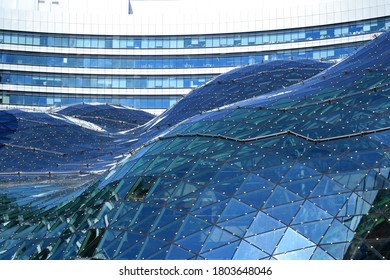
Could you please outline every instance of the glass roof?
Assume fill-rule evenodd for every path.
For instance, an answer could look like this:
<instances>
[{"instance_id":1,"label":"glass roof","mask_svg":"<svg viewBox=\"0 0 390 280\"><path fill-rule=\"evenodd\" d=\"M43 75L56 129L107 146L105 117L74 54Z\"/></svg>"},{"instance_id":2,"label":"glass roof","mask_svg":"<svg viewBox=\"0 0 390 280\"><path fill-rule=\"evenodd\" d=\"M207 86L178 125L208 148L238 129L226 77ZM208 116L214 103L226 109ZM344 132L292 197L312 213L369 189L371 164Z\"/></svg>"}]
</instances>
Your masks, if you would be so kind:
<instances>
[{"instance_id":1,"label":"glass roof","mask_svg":"<svg viewBox=\"0 0 390 280\"><path fill-rule=\"evenodd\" d=\"M295 80L289 85L276 84L288 75L317 63L306 63L282 70L259 71L265 64L235 70L201 87L159 118L121 135L132 143L125 147L131 149L130 155L99 177L84 184L56 186L52 183L0 187L0 259L256 259L389 259L390 224L389 199L389 176L390 172L389 145L390 33L386 32L343 61L319 73ZM17 125L12 116L6 115L8 122L2 123L2 142L17 132ZM219 94L229 100L221 102L213 99ZM262 75L271 77L265 91L261 85L267 84ZM237 86L232 81L236 79L240 81Z\"/></svg>"}]
</instances>

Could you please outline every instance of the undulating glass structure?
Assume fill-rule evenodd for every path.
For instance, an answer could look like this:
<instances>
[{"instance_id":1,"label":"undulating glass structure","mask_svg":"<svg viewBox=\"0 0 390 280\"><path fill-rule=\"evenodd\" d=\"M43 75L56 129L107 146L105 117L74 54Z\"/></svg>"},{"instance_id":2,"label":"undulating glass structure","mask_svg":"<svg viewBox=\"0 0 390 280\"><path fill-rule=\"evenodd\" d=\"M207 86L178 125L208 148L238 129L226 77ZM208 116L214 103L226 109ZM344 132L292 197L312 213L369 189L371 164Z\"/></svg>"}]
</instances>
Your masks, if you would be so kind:
<instances>
[{"instance_id":1,"label":"undulating glass structure","mask_svg":"<svg viewBox=\"0 0 390 280\"><path fill-rule=\"evenodd\" d=\"M233 71L199 88L197 97L194 92L187 97L205 99L230 90L245 96L244 100L234 103L210 101L209 111L203 113L202 105L182 119L174 117L169 121L170 113L126 133L132 149L129 156L100 177L83 185L32 184L0 188L0 259L7 259L389 259L390 223L389 203L390 197L389 125L390 33L386 32L346 59L315 75L288 86L272 87L259 94L265 71L255 71L256 66ZM2 138L11 136L13 127L9 125ZM295 67L285 69L286 73L295 73ZM189 104L184 100L178 104L185 107ZM273 71L271 63L269 74L278 72ZM267 67L266 63L256 67Z\"/></svg>"},{"instance_id":2,"label":"undulating glass structure","mask_svg":"<svg viewBox=\"0 0 390 280\"><path fill-rule=\"evenodd\" d=\"M164 130L183 120L200 113L252 97L264 94L296 83L311 77L333 64L309 60L300 60L296 61L279 61L243 67L237 71L233 71L197 89L164 114L153 119L153 115L138 110L116 105L78 104L45 112L28 112L21 110L2 110L3 133L8 135L3 141L4 146L1 151L0 164L1 170L0 175L9 175L11 180L15 178L22 179L34 175L47 176L49 172L53 176L66 172L66 177L71 172L76 174L81 173L100 172L106 170L113 164L128 154L129 150L134 149L147 142ZM236 93L237 88L241 88L240 95Z\"/></svg>"}]
</instances>

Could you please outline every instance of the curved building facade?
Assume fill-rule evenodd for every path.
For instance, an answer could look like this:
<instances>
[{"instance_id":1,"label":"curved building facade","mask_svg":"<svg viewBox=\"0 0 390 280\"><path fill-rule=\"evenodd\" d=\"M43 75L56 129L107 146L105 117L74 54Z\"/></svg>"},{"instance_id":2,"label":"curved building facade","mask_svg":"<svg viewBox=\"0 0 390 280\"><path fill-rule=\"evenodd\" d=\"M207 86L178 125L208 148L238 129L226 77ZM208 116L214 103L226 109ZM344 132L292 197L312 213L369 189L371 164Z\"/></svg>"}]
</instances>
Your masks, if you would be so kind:
<instances>
[{"instance_id":1,"label":"curved building facade","mask_svg":"<svg viewBox=\"0 0 390 280\"><path fill-rule=\"evenodd\" d=\"M44 0L18 0L12 1L0 0L1 5L0 14L0 103L10 105L45 106L58 106L82 102L100 102L125 105L145 109L154 113L160 113L178 101L192 89L238 66L279 59L299 59L340 60L390 27L390 0L369 1L342 0L300 1L300 5L277 0L270 4L241 0L239 8L235 1L226 1L223 6L205 1L131 1L124 0L113 3L106 1Z\"/></svg>"}]
</instances>

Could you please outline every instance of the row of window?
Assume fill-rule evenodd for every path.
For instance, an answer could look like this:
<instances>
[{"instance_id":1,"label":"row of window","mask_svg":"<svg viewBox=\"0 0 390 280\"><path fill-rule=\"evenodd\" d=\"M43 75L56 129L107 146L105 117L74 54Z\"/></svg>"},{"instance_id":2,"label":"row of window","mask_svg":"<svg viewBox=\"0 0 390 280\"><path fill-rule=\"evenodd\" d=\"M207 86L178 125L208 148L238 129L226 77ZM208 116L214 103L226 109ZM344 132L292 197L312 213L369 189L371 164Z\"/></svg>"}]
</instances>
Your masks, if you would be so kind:
<instances>
[{"instance_id":1,"label":"row of window","mask_svg":"<svg viewBox=\"0 0 390 280\"><path fill-rule=\"evenodd\" d=\"M32 93L4 92L0 94L0 104L15 105L38 106L61 106L84 102L88 103L93 102L115 104L119 104L135 108L160 109L165 109L170 107L176 103L181 97L173 96L132 96L90 95L76 95L58 94L44 93L37 95Z\"/></svg>"},{"instance_id":2,"label":"row of window","mask_svg":"<svg viewBox=\"0 0 390 280\"><path fill-rule=\"evenodd\" d=\"M251 64L262 61L293 58L310 59L337 59L345 56L352 52L359 46L365 44L362 42L352 44L347 44L327 47L307 48L269 52L246 53L240 54L226 54L183 56L102 56L80 55L48 54L2 52L0 55L0 62L7 64L60 67L93 68L122 69L157 69L202 68L225 67L232 67Z\"/></svg>"},{"instance_id":3,"label":"row of window","mask_svg":"<svg viewBox=\"0 0 390 280\"><path fill-rule=\"evenodd\" d=\"M32 33L8 31L0 31L0 43L26 45L57 47L90 48L115 49L137 48L152 49L160 48L167 49L190 48L200 48L223 47L258 45L278 43L285 43L341 37L383 31L390 27L390 18L381 18L379 19L362 21L333 25L326 25L319 27L266 32L237 33L237 34L182 36L143 36L139 37L133 36L96 36Z\"/></svg>"},{"instance_id":4,"label":"row of window","mask_svg":"<svg viewBox=\"0 0 390 280\"><path fill-rule=\"evenodd\" d=\"M167 88L175 89L178 88L194 88L199 86L212 79L214 77L210 75L167 76L121 76L101 75L97 76L85 75L57 74L41 73L9 72L0 71L0 83L7 84L24 85L41 86L64 87L91 88L111 88L144 89Z\"/></svg>"}]
</instances>

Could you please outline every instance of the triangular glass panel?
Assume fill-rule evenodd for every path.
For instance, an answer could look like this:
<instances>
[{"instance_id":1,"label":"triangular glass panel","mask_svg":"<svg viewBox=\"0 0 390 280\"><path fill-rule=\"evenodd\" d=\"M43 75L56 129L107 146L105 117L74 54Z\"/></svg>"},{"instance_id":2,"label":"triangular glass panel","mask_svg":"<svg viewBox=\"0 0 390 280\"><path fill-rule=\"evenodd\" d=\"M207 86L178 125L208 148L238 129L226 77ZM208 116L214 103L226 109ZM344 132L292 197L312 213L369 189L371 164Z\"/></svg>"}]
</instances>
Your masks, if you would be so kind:
<instances>
[{"instance_id":1,"label":"triangular glass panel","mask_svg":"<svg viewBox=\"0 0 390 280\"><path fill-rule=\"evenodd\" d=\"M199 151L203 151L210 147L210 140L206 138L196 137L186 148L184 151L187 153L192 150L195 152ZM198 148L199 149L195 150L194 149Z\"/></svg>"},{"instance_id":2,"label":"triangular glass panel","mask_svg":"<svg viewBox=\"0 0 390 280\"><path fill-rule=\"evenodd\" d=\"M247 157L237 156L238 159L234 158L233 160L227 162L229 162L229 163L243 168L246 170L252 170L257 168L257 163L261 158L262 160L262 156L258 155L256 156L253 154Z\"/></svg>"},{"instance_id":3,"label":"triangular glass panel","mask_svg":"<svg viewBox=\"0 0 390 280\"><path fill-rule=\"evenodd\" d=\"M182 219L178 219L180 220L171 223L162 228L152 232L153 236L156 235L159 239L166 240L173 240L177 234L179 230L182 225Z\"/></svg>"},{"instance_id":4,"label":"triangular glass panel","mask_svg":"<svg viewBox=\"0 0 390 280\"><path fill-rule=\"evenodd\" d=\"M114 220L110 223L112 228L119 228L117 229L123 228L127 228L131 224L132 220L137 212L135 209L128 212L128 213L117 218L117 220ZM102 222L104 221L103 219ZM96 228L96 225L95 226Z\"/></svg>"},{"instance_id":5,"label":"triangular glass panel","mask_svg":"<svg viewBox=\"0 0 390 280\"><path fill-rule=\"evenodd\" d=\"M281 228L287 226L282 223L267 215L260 211L257 215L248 229L248 230L245 236L248 237L248 236L257 235L266 232Z\"/></svg>"},{"instance_id":6,"label":"triangular glass panel","mask_svg":"<svg viewBox=\"0 0 390 280\"><path fill-rule=\"evenodd\" d=\"M128 173L133 175L134 176L138 176L147 169L147 167L151 164L155 157L154 155L150 156L148 155L139 158L136 163L128 172Z\"/></svg>"},{"instance_id":7,"label":"triangular glass panel","mask_svg":"<svg viewBox=\"0 0 390 280\"><path fill-rule=\"evenodd\" d=\"M194 216L204 220L207 222L211 223L215 223L218 219L222 212L228 204L229 200L228 199L220 202L216 203L213 204L198 210L193 211L192 213Z\"/></svg>"},{"instance_id":8,"label":"triangular glass panel","mask_svg":"<svg viewBox=\"0 0 390 280\"><path fill-rule=\"evenodd\" d=\"M384 154L382 159L375 165L378 167L389 167L390 165L390 158L389 154Z\"/></svg>"},{"instance_id":9,"label":"triangular glass panel","mask_svg":"<svg viewBox=\"0 0 390 280\"><path fill-rule=\"evenodd\" d=\"M163 247L164 247L169 244L168 243L158 239L153 238L149 236L149 237L146 238L145 243L142 248L138 257L138 259L145 259L152 254L157 253L155 252L161 251Z\"/></svg>"},{"instance_id":10,"label":"triangular glass panel","mask_svg":"<svg viewBox=\"0 0 390 280\"><path fill-rule=\"evenodd\" d=\"M155 157L155 158L145 171L145 174L149 175L156 174L156 175L161 173L175 160L176 156L177 155L168 155L162 154Z\"/></svg>"},{"instance_id":11,"label":"triangular glass panel","mask_svg":"<svg viewBox=\"0 0 390 280\"><path fill-rule=\"evenodd\" d=\"M250 192L245 194L235 196L240 201L244 202L250 206L259 209L265 202L270 195L273 188L270 188L266 189L262 189Z\"/></svg>"},{"instance_id":12,"label":"triangular glass panel","mask_svg":"<svg viewBox=\"0 0 390 280\"><path fill-rule=\"evenodd\" d=\"M380 195L381 191L356 191L355 193L359 196L363 198L365 201L366 202L371 205L375 203L374 202L378 195L378 192ZM364 204L364 209L362 213L366 212L365 206Z\"/></svg>"},{"instance_id":13,"label":"triangular glass panel","mask_svg":"<svg viewBox=\"0 0 390 280\"><path fill-rule=\"evenodd\" d=\"M306 223L306 222L317 221L325 219L329 219L333 217L327 213L325 213L321 208L317 207L310 202L309 201L305 201L302 206L301 208L295 217L293 224Z\"/></svg>"},{"instance_id":14,"label":"triangular glass panel","mask_svg":"<svg viewBox=\"0 0 390 280\"><path fill-rule=\"evenodd\" d=\"M344 172L353 171L361 169L364 169L363 166L362 166L356 162L349 159L348 157L344 156L344 157L337 161L335 165L331 168L331 172L338 172L342 173Z\"/></svg>"},{"instance_id":15,"label":"triangular glass panel","mask_svg":"<svg viewBox=\"0 0 390 280\"><path fill-rule=\"evenodd\" d=\"M178 174L183 174L183 172L188 171L192 168L195 163L193 157L181 155L178 155L174 161L166 168L162 174L169 173L171 177L176 178L180 178ZM183 165L187 166L187 168L183 168Z\"/></svg>"},{"instance_id":16,"label":"triangular glass panel","mask_svg":"<svg viewBox=\"0 0 390 280\"><path fill-rule=\"evenodd\" d=\"M298 146L307 145L307 141L304 140L297 137L293 135L285 135L278 144L279 145L282 147L293 147Z\"/></svg>"},{"instance_id":17,"label":"triangular glass panel","mask_svg":"<svg viewBox=\"0 0 390 280\"><path fill-rule=\"evenodd\" d=\"M327 173L335 163L337 159L333 157L329 157L325 158L321 157L322 158L311 158L310 160L306 160L302 162L306 164L305 165L321 173Z\"/></svg>"},{"instance_id":18,"label":"triangular glass panel","mask_svg":"<svg viewBox=\"0 0 390 280\"><path fill-rule=\"evenodd\" d=\"M290 160L277 154L273 152L268 152L267 154L263 154L262 158L257 164L257 170L269 168L273 166L280 166L285 165L285 163L290 161ZM264 177L267 178L269 177Z\"/></svg>"},{"instance_id":19,"label":"triangular glass panel","mask_svg":"<svg viewBox=\"0 0 390 280\"><path fill-rule=\"evenodd\" d=\"M242 240L239 244L237 249L233 257L234 260L248 260L261 259L267 257L269 257L269 255L254 246L250 245L246 241Z\"/></svg>"},{"instance_id":20,"label":"triangular glass panel","mask_svg":"<svg viewBox=\"0 0 390 280\"><path fill-rule=\"evenodd\" d=\"M373 170L371 170L366 177L364 177L360 184L353 190L358 191L370 191L376 189L380 189L386 184L380 184L379 181L381 181L385 182L388 176L386 173L384 177L379 171Z\"/></svg>"},{"instance_id":21,"label":"triangular glass panel","mask_svg":"<svg viewBox=\"0 0 390 280\"><path fill-rule=\"evenodd\" d=\"M177 238L183 238L193 233L198 231L202 231L209 226L210 226L210 224L200 219L194 217L190 215L188 215L185 220L182 226L177 235Z\"/></svg>"},{"instance_id":22,"label":"triangular glass panel","mask_svg":"<svg viewBox=\"0 0 390 280\"><path fill-rule=\"evenodd\" d=\"M232 219L243 215L247 215L247 214L252 212L256 210L255 209L243 203L239 202L235 199L232 198L229 202L228 202L226 207L222 213L220 219L219 217L219 222Z\"/></svg>"},{"instance_id":23,"label":"triangular glass panel","mask_svg":"<svg viewBox=\"0 0 390 280\"><path fill-rule=\"evenodd\" d=\"M301 180L295 181L289 183L287 182L282 184L282 187L287 187L290 191L299 196L303 198L307 197L316 185L321 177L322 176L315 176L315 177L308 179Z\"/></svg>"},{"instance_id":24,"label":"triangular glass panel","mask_svg":"<svg viewBox=\"0 0 390 280\"><path fill-rule=\"evenodd\" d=\"M221 161L226 161L230 159L231 159L231 155L239 148L238 145L240 145L239 143L235 144L233 142L226 140L218 140L214 146L207 151L208 152L207 156L210 158ZM225 171L224 173L226 174L222 174L219 176L223 177L224 175L228 175ZM237 174L240 175L242 174Z\"/></svg>"},{"instance_id":25,"label":"triangular glass panel","mask_svg":"<svg viewBox=\"0 0 390 280\"><path fill-rule=\"evenodd\" d=\"M163 260L165 259L168 252L169 246L167 246L162 248L156 253L151 255L146 258L148 260Z\"/></svg>"},{"instance_id":26,"label":"triangular glass panel","mask_svg":"<svg viewBox=\"0 0 390 280\"><path fill-rule=\"evenodd\" d=\"M272 254L275 249L276 246L280 241L286 229L282 228L283 229L280 229L250 237L245 239L249 244L255 246L269 254Z\"/></svg>"},{"instance_id":27,"label":"triangular glass panel","mask_svg":"<svg viewBox=\"0 0 390 280\"><path fill-rule=\"evenodd\" d=\"M310 197L320 197L326 195L341 193L349 192L351 191L347 189L341 185L336 181L332 180L328 177L324 176L310 195Z\"/></svg>"},{"instance_id":28,"label":"triangular glass panel","mask_svg":"<svg viewBox=\"0 0 390 280\"><path fill-rule=\"evenodd\" d=\"M333 220L330 227L321 241L321 244L333 243L342 242L347 242L352 241L355 235L353 232L340 222L337 219Z\"/></svg>"},{"instance_id":29,"label":"triangular glass panel","mask_svg":"<svg viewBox=\"0 0 390 280\"><path fill-rule=\"evenodd\" d=\"M262 178L251 173L246 177L246 179L245 180L239 188L239 190L235 193L238 194L245 194L245 193L270 187L274 186L274 184Z\"/></svg>"},{"instance_id":30,"label":"triangular glass panel","mask_svg":"<svg viewBox=\"0 0 390 280\"><path fill-rule=\"evenodd\" d=\"M169 199L172 195L176 189L175 187L177 183L178 182L174 182L171 186L167 187L166 187L161 191L157 191L157 189L150 195L145 199L147 200L145 201L150 202L156 205L162 205L166 204Z\"/></svg>"},{"instance_id":31,"label":"triangular glass panel","mask_svg":"<svg viewBox=\"0 0 390 280\"><path fill-rule=\"evenodd\" d=\"M267 180L270 180L271 182L278 183L289 170L290 169L290 165L288 164L282 164L275 167L263 169L264 170L257 170L253 171L253 173Z\"/></svg>"},{"instance_id":32,"label":"triangular glass panel","mask_svg":"<svg viewBox=\"0 0 390 280\"><path fill-rule=\"evenodd\" d=\"M167 203L170 203L177 200L178 199L180 199L189 194L194 193L200 189L202 188L198 185L193 184L186 182L181 182L175 188L175 192L172 194Z\"/></svg>"},{"instance_id":33,"label":"triangular glass panel","mask_svg":"<svg viewBox=\"0 0 390 280\"><path fill-rule=\"evenodd\" d=\"M220 182L209 186L210 189L220 192L222 194L227 196L231 196L238 191L239 187L245 179L245 176L240 176L233 178L226 181Z\"/></svg>"},{"instance_id":34,"label":"triangular glass panel","mask_svg":"<svg viewBox=\"0 0 390 280\"><path fill-rule=\"evenodd\" d=\"M324 196L320 198L311 198L310 201L314 203L317 207L318 206L333 216L336 216L338 213L340 211L350 195L350 193L345 193L341 194L327 196Z\"/></svg>"},{"instance_id":35,"label":"triangular glass panel","mask_svg":"<svg viewBox=\"0 0 390 280\"><path fill-rule=\"evenodd\" d=\"M190 173L197 174L201 173L205 171L214 170L212 169L218 170L218 168L222 166L218 161L210 160L208 160L204 158L200 158L196 163L192 169L191 169Z\"/></svg>"},{"instance_id":36,"label":"triangular glass panel","mask_svg":"<svg viewBox=\"0 0 390 280\"><path fill-rule=\"evenodd\" d=\"M114 203L114 208L107 214L107 218L110 225L118 221L123 218L127 218L127 220L131 220L131 219L138 209L136 206L135 202L124 202L120 203Z\"/></svg>"},{"instance_id":37,"label":"triangular glass panel","mask_svg":"<svg viewBox=\"0 0 390 280\"><path fill-rule=\"evenodd\" d=\"M274 255L275 258L279 260L309 260L311 257L316 247L313 246L313 247L302 249L290 252L286 252L278 255Z\"/></svg>"},{"instance_id":38,"label":"triangular glass panel","mask_svg":"<svg viewBox=\"0 0 390 280\"><path fill-rule=\"evenodd\" d=\"M124 232L124 233L120 240L120 243L115 254L115 257L121 254L130 247L133 246L139 242L143 242L140 240L144 240L144 236L142 235L128 232Z\"/></svg>"},{"instance_id":39,"label":"triangular glass panel","mask_svg":"<svg viewBox=\"0 0 390 280\"><path fill-rule=\"evenodd\" d=\"M194 254L187 251L174 245L171 245L166 257L167 260L180 260L187 259L187 260L192 258L196 256Z\"/></svg>"},{"instance_id":40,"label":"triangular glass panel","mask_svg":"<svg viewBox=\"0 0 390 280\"><path fill-rule=\"evenodd\" d=\"M335 260L332 256L327 253L319 247L317 247L311 259L314 260Z\"/></svg>"},{"instance_id":41,"label":"triangular glass panel","mask_svg":"<svg viewBox=\"0 0 390 280\"><path fill-rule=\"evenodd\" d=\"M187 237L176 241L175 244L179 245L179 247L182 247L196 254L200 251L205 241L208 236L208 232L210 228L207 228L207 231L206 229L204 230L188 236L185 236Z\"/></svg>"},{"instance_id":42,"label":"triangular glass panel","mask_svg":"<svg viewBox=\"0 0 390 280\"><path fill-rule=\"evenodd\" d=\"M182 213L184 216L184 213L189 211L194 208L194 204L197 200L202 192L201 188L200 190L195 191L190 193L183 197L177 197L174 199L169 201L171 202L165 207L173 208L177 209L177 211Z\"/></svg>"},{"instance_id":43,"label":"triangular glass panel","mask_svg":"<svg viewBox=\"0 0 390 280\"><path fill-rule=\"evenodd\" d=\"M316 245L310 241L306 238L290 228L287 228L287 229L282 238L280 242L274 252L274 254L275 254L292 251L309 247Z\"/></svg>"},{"instance_id":44,"label":"triangular glass panel","mask_svg":"<svg viewBox=\"0 0 390 280\"><path fill-rule=\"evenodd\" d=\"M287 225L289 225L296 214L302 203L303 202L296 202L288 204L287 204L276 207L266 209L262 210L267 213L271 216Z\"/></svg>"},{"instance_id":45,"label":"triangular glass panel","mask_svg":"<svg viewBox=\"0 0 390 280\"><path fill-rule=\"evenodd\" d=\"M370 205L357 195L353 192L347 201L338 215L339 216L345 216L349 217L351 216L367 214L369 210L370 212L371 207Z\"/></svg>"},{"instance_id":46,"label":"triangular glass panel","mask_svg":"<svg viewBox=\"0 0 390 280\"><path fill-rule=\"evenodd\" d=\"M229 245L226 245L208 252L202 254L203 257L209 260L231 260L237 248L238 242L235 242Z\"/></svg>"},{"instance_id":47,"label":"triangular glass panel","mask_svg":"<svg viewBox=\"0 0 390 280\"><path fill-rule=\"evenodd\" d=\"M115 189L115 191L121 199L124 199L130 188L135 182L139 177L137 176L136 178L135 176L129 177L126 176L116 184Z\"/></svg>"},{"instance_id":48,"label":"triangular glass panel","mask_svg":"<svg viewBox=\"0 0 390 280\"><path fill-rule=\"evenodd\" d=\"M253 221L253 219L255 215L255 213L250 213L252 214L245 215L241 217L229 220L218 224L221 228L230 232L234 235L242 237L245 233L247 231L248 227Z\"/></svg>"},{"instance_id":49,"label":"triangular glass panel","mask_svg":"<svg viewBox=\"0 0 390 280\"><path fill-rule=\"evenodd\" d=\"M202 193L194 204L193 210L201 208L217 202L223 200L227 199L227 196L221 194L221 193L210 190L212 189L206 188L202 191Z\"/></svg>"},{"instance_id":50,"label":"triangular glass panel","mask_svg":"<svg viewBox=\"0 0 390 280\"><path fill-rule=\"evenodd\" d=\"M320 174L316 171L310 168L306 167L301 164L297 163L295 163L291 169L288 172L283 179L284 182L287 182L291 180L296 180L308 178L319 175Z\"/></svg>"},{"instance_id":51,"label":"triangular glass panel","mask_svg":"<svg viewBox=\"0 0 390 280\"><path fill-rule=\"evenodd\" d=\"M348 217L339 217L338 219L346 226L353 231L355 231L359 225L361 221L364 216L352 216L353 218L346 216Z\"/></svg>"},{"instance_id":52,"label":"triangular glass panel","mask_svg":"<svg viewBox=\"0 0 390 280\"><path fill-rule=\"evenodd\" d=\"M147 196L145 196L145 200L148 200L152 198L152 196L153 196L160 192L164 191L168 191L174 189L174 186L178 185L177 184L177 180L167 178L159 177L155 184L154 185L150 190Z\"/></svg>"},{"instance_id":53,"label":"triangular glass panel","mask_svg":"<svg viewBox=\"0 0 390 280\"><path fill-rule=\"evenodd\" d=\"M314 242L317 243L322 239L325 233L329 227L332 220L327 219L329 220L318 221L291 226L294 229Z\"/></svg>"},{"instance_id":54,"label":"triangular glass panel","mask_svg":"<svg viewBox=\"0 0 390 280\"><path fill-rule=\"evenodd\" d=\"M337 260L343 260L349 246L349 243L337 243L339 244L325 245L321 245L322 248L329 254Z\"/></svg>"},{"instance_id":55,"label":"triangular glass panel","mask_svg":"<svg viewBox=\"0 0 390 280\"><path fill-rule=\"evenodd\" d=\"M141 233L146 233L150 231L153 224L157 216L157 212L153 214L149 214L151 215L147 217L137 218L137 219L132 221L132 225L128 227L131 230Z\"/></svg>"},{"instance_id":56,"label":"triangular glass panel","mask_svg":"<svg viewBox=\"0 0 390 280\"><path fill-rule=\"evenodd\" d=\"M212 228L208 237L204 243L201 252L205 252L216 248L235 241L238 239L238 236L235 236L228 232L218 227L214 226Z\"/></svg>"},{"instance_id":57,"label":"triangular glass panel","mask_svg":"<svg viewBox=\"0 0 390 280\"><path fill-rule=\"evenodd\" d=\"M155 223L154 223L152 231L154 230L158 230L171 223L177 221L181 214L177 212L167 208L162 208L161 212L160 213L157 217Z\"/></svg>"},{"instance_id":58,"label":"triangular glass panel","mask_svg":"<svg viewBox=\"0 0 390 280\"><path fill-rule=\"evenodd\" d=\"M192 173L192 171L183 179L187 179L191 181L195 182L199 184L208 185L213 179L213 178L217 172L217 170L215 169L204 169L207 170L207 171L197 174Z\"/></svg>"},{"instance_id":59,"label":"triangular glass panel","mask_svg":"<svg viewBox=\"0 0 390 280\"><path fill-rule=\"evenodd\" d=\"M218 174L214 177L212 181L213 183L217 183L222 182L229 178L234 177L238 177L243 175L247 172L236 167L232 166L228 164L224 164Z\"/></svg>"},{"instance_id":60,"label":"triangular glass panel","mask_svg":"<svg viewBox=\"0 0 390 280\"><path fill-rule=\"evenodd\" d=\"M373 167L383 158L383 151L366 151L364 152L362 151L353 155L356 157L356 161L363 164L366 168Z\"/></svg>"},{"instance_id":61,"label":"triangular glass panel","mask_svg":"<svg viewBox=\"0 0 390 280\"><path fill-rule=\"evenodd\" d=\"M169 173L171 177L176 179L181 178L182 178L188 174L193 167L195 163L195 162L190 161L190 162L185 161L185 163L180 164L178 163ZM168 170L170 170L169 168Z\"/></svg>"},{"instance_id":62,"label":"triangular glass panel","mask_svg":"<svg viewBox=\"0 0 390 280\"><path fill-rule=\"evenodd\" d=\"M165 154L170 153L179 153L182 149L186 148L190 145L191 141L187 141L189 140L185 138L174 138L174 140L168 145L164 147L164 152ZM156 153L159 154L159 152Z\"/></svg>"},{"instance_id":63,"label":"triangular glass panel","mask_svg":"<svg viewBox=\"0 0 390 280\"><path fill-rule=\"evenodd\" d=\"M122 238L123 232L121 231L110 230L106 230L103 237L96 248L95 254L101 254L107 259L111 259L114 255L115 254L118 247Z\"/></svg>"},{"instance_id":64,"label":"triangular glass panel","mask_svg":"<svg viewBox=\"0 0 390 280\"><path fill-rule=\"evenodd\" d=\"M291 203L295 201L302 200L302 198L296 195L290 191L281 187L282 186L277 186L273 191L272 193L266 202L264 206L264 208L270 207L274 207L282 204Z\"/></svg>"},{"instance_id":65,"label":"triangular glass panel","mask_svg":"<svg viewBox=\"0 0 390 280\"><path fill-rule=\"evenodd\" d=\"M238 157L242 158L252 156L256 156L259 150L256 146L244 145L242 145L238 151L234 154L234 157Z\"/></svg>"},{"instance_id":66,"label":"triangular glass panel","mask_svg":"<svg viewBox=\"0 0 390 280\"><path fill-rule=\"evenodd\" d=\"M338 182L342 185L345 186L351 190L354 190L366 175L368 173L365 171L355 171L353 172L345 172L340 175L341 174L328 174L328 176L332 178Z\"/></svg>"},{"instance_id":67,"label":"triangular glass panel","mask_svg":"<svg viewBox=\"0 0 390 280\"><path fill-rule=\"evenodd\" d=\"M141 239L143 240L140 240L133 245L124 250L122 253L115 256L115 259L122 260L134 260L138 258L142 247L144 242L145 242L145 239Z\"/></svg>"}]
</instances>

